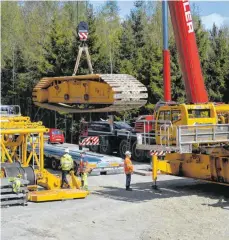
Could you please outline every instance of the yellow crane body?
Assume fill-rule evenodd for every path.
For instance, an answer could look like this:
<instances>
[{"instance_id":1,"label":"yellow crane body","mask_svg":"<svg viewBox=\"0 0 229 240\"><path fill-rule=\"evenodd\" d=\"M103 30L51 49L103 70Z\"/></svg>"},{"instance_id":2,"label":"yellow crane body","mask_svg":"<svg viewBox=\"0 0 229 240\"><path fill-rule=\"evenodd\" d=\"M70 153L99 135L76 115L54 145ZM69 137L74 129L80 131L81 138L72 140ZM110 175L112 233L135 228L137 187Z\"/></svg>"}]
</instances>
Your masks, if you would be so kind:
<instances>
[{"instance_id":1,"label":"yellow crane body","mask_svg":"<svg viewBox=\"0 0 229 240\"><path fill-rule=\"evenodd\" d=\"M160 106L155 114L155 120L152 121L152 131L143 133L138 136L139 141L136 149L162 152L161 151L167 152L161 157L153 156L153 179L156 180L158 169L161 173L204 180L222 184L229 185L229 124L224 122L220 121L220 116L225 118L229 113L229 104L216 105L212 103L206 104L179 104ZM149 128L150 121L143 120L144 126L143 130Z\"/></svg>"},{"instance_id":2,"label":"yellow crane body","mask_svg":"<svg viewBox=\"0 0 229 240\"><path fill-rule=\"evenodd\" d=\"M217 124L217 113L214 105L210 103L208 104L181 104L172 106L166 105L159 108L156 115L155 127L156 133L156 144L160 144L175 145L177 140L177 126L186 125L190 125L203 124L207 125L212 124ZM162 129L162 125L166 123L162 122L165 121L172 123ZM166 138L161 138L162 134L163 136L170 135Z\"/></svg>"},{"instance_id":3,"label":"yellow crane body","mask_svg":"<svg viewBox=\"0 0 229 240\"><path fill-rule=\"evenodd\" d=\"M204 154L197 154L187 153L183 154L177 153L169 153L171 154L166 154L164 160L159 160L157 156L153 156L152 162L153 164L153 180L155 181L157 178L157 169L163 174L173 175L176 176L185 177L203 180L208 181L215 183L227 185L229 186L229 154L226 156L215 156Z\"/></svg>"}]
</instances>

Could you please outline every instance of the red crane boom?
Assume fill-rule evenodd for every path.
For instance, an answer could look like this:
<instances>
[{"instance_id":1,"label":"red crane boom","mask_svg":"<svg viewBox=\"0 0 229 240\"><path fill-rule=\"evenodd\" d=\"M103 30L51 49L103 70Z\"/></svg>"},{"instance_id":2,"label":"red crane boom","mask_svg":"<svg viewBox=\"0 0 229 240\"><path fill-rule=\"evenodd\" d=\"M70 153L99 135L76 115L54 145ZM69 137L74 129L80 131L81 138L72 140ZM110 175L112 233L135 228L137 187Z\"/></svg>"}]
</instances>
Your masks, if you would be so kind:
<instances>
[{"instance_id":1,"label":"red crane boom","mask_svg":"<svg viewBox=\"0 0 229 240\"><path fill-rule=\"evenodd\" d=\"M175 37L176 44L178 51L181 67L182 72L184 80L185 88L187 96L187 101L190 103L204 103L208 102L208 95L206 90L202 73L201 68L200 60L198 51L192 18L191 13L189 2L188 0L180 0L178 1L168 1L172 23Z\"/></svg>"}]
</instances>

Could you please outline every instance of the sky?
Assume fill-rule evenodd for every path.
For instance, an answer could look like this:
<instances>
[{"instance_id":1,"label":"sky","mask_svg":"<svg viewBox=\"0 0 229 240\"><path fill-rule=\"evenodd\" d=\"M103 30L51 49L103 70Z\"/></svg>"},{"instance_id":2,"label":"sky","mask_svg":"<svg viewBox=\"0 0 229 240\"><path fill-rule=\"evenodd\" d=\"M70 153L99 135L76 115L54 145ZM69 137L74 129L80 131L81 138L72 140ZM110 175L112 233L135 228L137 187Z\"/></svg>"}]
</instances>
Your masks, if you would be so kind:
<instances>
[{"instance_id":1,"label":"sky","mask_svg":"<svg viewBox=\"0 0 229 240\"><path fill-rule=\"evenodd\" d=\"M229 25L229 0L221 1L209 1L205 0L205 1L190 0L190 3L194 3L198 9L203 23L206 29L210 29L212 26L214 22L219 27L225 24L225 25ZM129 14L130 11L133 6L134 1L130 0L125 0L127 1L118 1L118 4L120 9L120 13L121 17L124 17ZM95 8L96 8L100 6L106 1L99 1L91 0Z\"/></svg>"}]
</instances>

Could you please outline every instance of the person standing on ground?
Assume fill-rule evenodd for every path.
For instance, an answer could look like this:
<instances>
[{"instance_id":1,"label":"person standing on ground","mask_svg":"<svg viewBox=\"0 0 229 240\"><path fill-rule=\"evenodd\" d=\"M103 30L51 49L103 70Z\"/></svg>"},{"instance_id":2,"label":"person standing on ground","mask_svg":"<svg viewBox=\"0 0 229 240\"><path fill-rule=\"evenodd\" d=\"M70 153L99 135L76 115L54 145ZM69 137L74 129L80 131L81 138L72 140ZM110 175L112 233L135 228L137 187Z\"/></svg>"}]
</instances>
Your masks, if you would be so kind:
<instances>
[{"instance_id":1,"label":"person standing on ground","mask_svg":"<svg viewBox=\"0 0 229 240\"><path fill-rule=\"evenodd\" d=\"M65 187L64 186L64 183L66 183L69 189L70 187L70 186L67 179L67 175L68 175L71 169L73 169L73 160L71 156L69 154L69 149L67 148L65 149L65 153L61 158L60 163L60 167L62 171L62 177L61 188Z\"/></svg>"},{"instance_id":2,"label":"person standing on ground","mask_svg":"<svg viewBox=\"0 0 229 240\"><path fill-rule=\"evenodd\" d=\"M131 159L131 152L127 151L125 154L126 158L125 156L124 165L124 169L126 176L126 190L128 191L132 191L132 188L130 188L131 179L131 175L133 172L133 165Z\"/></svg>"},{"instance_id":3,"label":"person standing on ground","mask_svg":"<svg viewBox=\"0 0 229 240\"><path fill-rule=\"evenodd\" d=\"M81 178L81 184L82 188L88 188L87 183L87 176L88 168L87 170L88 166L88 162L83 160L85 159L84 158L85 152L82 152L80 155L79 173L79 174Z\"/></svg>"}]
</instances>

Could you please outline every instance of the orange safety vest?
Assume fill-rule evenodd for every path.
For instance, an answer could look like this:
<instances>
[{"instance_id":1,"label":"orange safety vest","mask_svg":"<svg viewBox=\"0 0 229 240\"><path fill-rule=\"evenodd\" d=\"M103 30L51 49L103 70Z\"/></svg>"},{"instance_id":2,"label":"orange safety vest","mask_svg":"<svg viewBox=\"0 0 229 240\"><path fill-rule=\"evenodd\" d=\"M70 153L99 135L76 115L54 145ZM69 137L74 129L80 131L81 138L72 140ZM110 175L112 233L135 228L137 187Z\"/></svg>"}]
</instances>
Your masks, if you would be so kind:
<instances>
[{"instance_id":1,"label":"orange safety vest","mask_svg":"<svg viewBox=\"0 0 229 240\"><path fill-rule=\"evenodd\" d=\"M133 171L133 165L131 159L128 157L126 157L124 161L124 168L125 174L131 174Z\"/></svg>"},{"instance_id":2,"label":"orange safety vest","mask_svg":"<svg viewBox=\"0 0 229 240\"><path fill-rule=\"evenodd\" d=\"M84 173L86 170L88 166L88 162L84 162L81 158L79 166L79 171L80 173Z\"/></svg>"}]
</instances>

